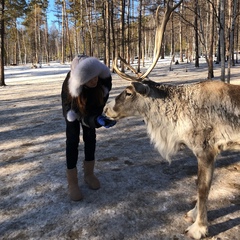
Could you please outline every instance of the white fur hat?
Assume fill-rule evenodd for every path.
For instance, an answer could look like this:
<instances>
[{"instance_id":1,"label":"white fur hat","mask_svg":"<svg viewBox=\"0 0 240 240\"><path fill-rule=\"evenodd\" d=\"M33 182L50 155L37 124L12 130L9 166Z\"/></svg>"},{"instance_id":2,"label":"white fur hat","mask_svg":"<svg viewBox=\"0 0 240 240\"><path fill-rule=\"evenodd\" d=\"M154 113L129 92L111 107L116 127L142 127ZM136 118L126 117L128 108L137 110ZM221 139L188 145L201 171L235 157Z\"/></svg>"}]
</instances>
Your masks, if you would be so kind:
<instances>
[{"instance_id":1,"label":"white fur hat","mask_svg":"<svg viewBox=\"0 0 240 240\"><path fill-rule=\"evenodd\" d=\"M78 97L82 90L82 86L88 82L88 81L97 76L102 77L100 78L105 78L109 77L111 73L110 72L109 68L98 60L97 58L93 57L89 57L82 55L84 56L78 56L73 59L71 66L71 72L69 82L69 91L72 97Z\"/></svg>"}]
</instances>

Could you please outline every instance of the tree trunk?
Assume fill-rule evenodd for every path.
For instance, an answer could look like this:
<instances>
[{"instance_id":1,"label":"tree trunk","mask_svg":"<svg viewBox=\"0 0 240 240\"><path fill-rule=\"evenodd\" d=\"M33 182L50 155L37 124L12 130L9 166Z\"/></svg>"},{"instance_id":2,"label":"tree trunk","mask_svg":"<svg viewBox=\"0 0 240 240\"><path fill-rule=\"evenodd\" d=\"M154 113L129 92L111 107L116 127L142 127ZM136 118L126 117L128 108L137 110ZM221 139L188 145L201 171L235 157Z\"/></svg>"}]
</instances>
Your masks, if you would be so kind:
<instances>
[{"instance_id":1,"label":"tree trunk","mask_svg":"<svg viewBox=\"0 0 240 240\"><path fill-rule=\"evenodd\" d=\"M165 37L164 35L162 41L161 54L160 55L160 59L165 59ZM164 2L164 10L166 7L166 1L164 0L163 4Z\"/></svg>"},{"instance_id":2,"label":"tree trunk","mask_svg":"<svg viewBox=\"0 0 240 240\"><path fill-rule=\"evenodd\" d=\"M198 0L195 0L195 19L194 23L195 33L195 67L199 67L199 44L198 29Z\"/></svg>"},{"instance_id":3,"label":"tree trunk","mask_svg":"<svg viewBox=\"0 0 240 240\"><path fill-rule=\"evenodd\" d=\"M113 47L112 52L112 60L113 62L116 56L116 44L115 35L114 20L114 10L113 1L111 1L111 17L110 15L111 21L112 37L112 45L113 43L112 49ZM114 70L112 67L112 72L114 72Z\"/></svg>"},{"instance_id":4,"label":"tree trunk","mask_svg":"<svg viewBox=\"0 0 240 240\"><path fill-rule=\"evenodd\" d=\"M106 22L106 49L105 47L106 54L105 52L106 58L106 63L105 63L109 68L110 66L110 20L109 15L110 11L109 0L106 0L106 12L105 16Z\"/></svg>"},{"instance_id":5,"label":"tree trunk","mask_svg":"<svg viewBox=\"0 0 240 240\"><path fill-rule=\"evenodd\" d=\"M77 55L80 51L78 43L78 33L77 22L75 18L74 21L74 30L73 28L74 34L74 55Z\"/></svg>"},{"instance_id":6,"label":"tree trunk","mask_svg":"<svg viewBox=\"0 0 240 240\"><path fill-rule=\"evenodd\" d=\"M35 4L35 17L34 15L35 19L35 32L34 30L35 36L35 54L32 64L37 64L39 62L38 43L38 27L39 29L38 23L38 19L37 8L37 4Z\"/></svg>"},{"instance_id":7,"label":"tree trunk","mask_svg":"<svg viewBox=\"0 0 240 240\"><path fill-rule=\"evenodd\" d=\"M137 71L139 74L140 70L140 65L142 50L141 45L142 47L142 0L140 0L139 7L139 16L138 20L139 18L138 23L138 64Z\"/></svg>"},{"instance_id":8,"label":"tree trunk","mask_svg":"<svg viewBox=\"0 0 240 240\"><path fill-rule=\"evenodd\" d=\"M83 23L83 14L84 10L83 7L83 3L84 2L80 1L81 4L80 9L80 15L82 16L80 22L81 20L81 28L80 33L81 39L82 45L81 43L82 47L82 52L83 54L87 54L85 39L85 29Z\"/></svg>"},{"instance_id":9,"label":"tree trunk","mask_svg":"<svg viewBox=\"0 0 240 240\"><path fill-rule=\"evenodd\" d=\"M221 76L220 78L224 83L225 79L225 35L224 30L225 32L225 0L220 0L220 40L221 58Z\"/></svg>"},{"instance_id":10,"label":"tree trunk","mask_svg":"<svg viewBox=\"0 0 240 240\"><path fill-rule=\"evenodd\" d=\"M44 43L45 47L46 61L47 65L49 62L49 49L48 42L49 44L48 37L48 27L47 20L47 16L45 16L45 45Z\"/></svg>"},{"instance_id":11,"label":"tree trunk","mask_svg":"<svg viewBox=\"0 0 240 240\"><path fill-rule=\"evenodd\" d=\"M182 39L183 41L182 30L182 21L180 18L179 23L179 40L180 56L180 62L181 62L185 61L183 59L183 43ZM182 15L183 11L183 2L180 7L180 12Z\"/></svg>"},{"instance_id":12,"label":"tree trunk","mask_svg":"<svg viewBox=\"0 0 240 240\"><path fill-rule=\"evenodd\" d=\"M126 0L122 0L121 9L121 54L122 58L125 58L125 16L124 18L125 14L125 10ZM121 60L121 70L124 74L125 71L124 68L124 64Z\"/></svg>"},{"instance_id":13,"label":"tree trunk","mask_svg":"<svg viewBox=\"0 0 240 240\"><path fill-rule=\"evenodd\" d=\"M62 50L61 59L61 63L64 64L65 62L65 41L66 43L65 36L65 14L66 8L65 10L66 3L65 5L65 0L63 0L62 3Z\"/></svg>"},{"instance_id":14,"label":"tree trunk","mask_svg":"<svg viewBox=\"0 0 240 240\"><path fill-rule=\"evenodd\" d=\"M174 37L175 39L174 26L174 22L173 13L171 16L171 52L172 62L175 62L175 44Z\"/></svg>"},{"instance_id":15,"label":"tree trunk","mask_svg":"<svg viewBox=\"0 0 240 240\"><path fill-rule=\"evenodd\" d=\"M65 16L66 26L65 24L66 28L66 32L67 40L69 49L68 55L71 61L73 58L73 54L71 40L69 28L69 22L68 15L66 9L66 5L65 8Z\"/></svg>"},{"instance_id":16,"label":"tree trunk","mask_svg":"<svg viewBox=\"0 0 240 240\"><path fill-rule=\"evenodd\" d=\"M89 52L90 56L93 56L94 54L94 46L93 31L92 14L93 16L92 12L92 8L90 5L88 8L88 2L89 1L85 0L85 4L87 16L88 21L87 22L87 29L90 37L89 42Z\"/></svg>"},{"instance_id":17,"label":"tree trunk","mask_svg":"<svg viewBox=\"0 0 240 240\"><path fill-rule=\"evenodd\" d=\"M0 86L5 86L6 84L5 85L4 68L4 28L5 30L4 21L5 0L1 0L0 9L1 18L0 21Z\"/></svg>"},{"instance_id":18,"label":"tree trunk","mask_svg":"<svg viewBox=\"0 0 240 240\"><path fill-rule=\"evenodd\" d=\"M129 64L130 62L130 17L131 19L130 7L131 5L129 1L127 9L127 26L126 35L127 39L126 54L126 59Z\"/></svg>"},{"instance_id":19,"label":"tree trunk","mask_svg":"<svg viewBox=\"0 0 240 240\"><path fill-rule=\"evenodd\" d=\"M239 53L238 55L239 51L239 26L240 28L239 21L239 17L237 18L236 29L236 64L238 64L238 57ZM238 1L238 13L240 9L239 8L240 1Z\"/></svg>"},{"instance_id":20,"label":"tree trunk","mask_svg":"<svg viewBox=\"0 0 240 240\"><path fill-rule=\"evenodd\" d=\"M208 59L208 79L212 79L214 77L213 66L213 54L214 38L214 30L215 26L214 21L214 16L213 9L211 10L209 14L210 14L210 22L209 27L210 31L209 36L209 42ZM210 4L209 9L213 7Z\"/></svg>"},{"instance_id":21,"label":"tree trunk","mask_svg":"<svg viewBox=\"0 0 240 240\"><path fill-rule=\"evenodd\" d=\"M21 30L22 32L22 40L24 52L24 64L27 64L27 49L26 44L25 37L23 33L23 29Z\"/></svg>"},{"instance_id":22,"label":"tree trunk","mask_svg":"<svg viewBox=\"0 0 240 240\"><path fill-rule=\"evenodd\" d=\"M231 67L232 56L234 41L234 34L235 24L236 14L237 0L229 0L229 22L228 26L229 38L228 58L228 67L227 82L230 83Z\"/></svg>"},{"instance_id":23,"label":"tree trunk","mask_svg":"<svg viewBox=\"0 0 240 240\"><path fill-rule=\"evenodd\" d=\"M141 44L142 42L141 47L142 47L141 54L142 67L145 67L145 53L146 53L145 49L146 33L145 28L145 24L143 21L142 28L142 37ZM145 7L143 4L142 9L142 16L145 16Z\"/></svg>"},{"instance_id":24,"label":"tree trunk","mask_svg":"<svg viewBox=\"0 0 240 240\"><path fill-rule=\"evenodd\" d=\"M17 59L16 63L19 64L19 63L22 64L22 59L21 50L21 46L19 36L19 31L17 25L17 20L15 20L16 30L16 37L17 47L17 51L16 56L18 53L18 58L15 59Z\"/></svg>"}]
</instances>

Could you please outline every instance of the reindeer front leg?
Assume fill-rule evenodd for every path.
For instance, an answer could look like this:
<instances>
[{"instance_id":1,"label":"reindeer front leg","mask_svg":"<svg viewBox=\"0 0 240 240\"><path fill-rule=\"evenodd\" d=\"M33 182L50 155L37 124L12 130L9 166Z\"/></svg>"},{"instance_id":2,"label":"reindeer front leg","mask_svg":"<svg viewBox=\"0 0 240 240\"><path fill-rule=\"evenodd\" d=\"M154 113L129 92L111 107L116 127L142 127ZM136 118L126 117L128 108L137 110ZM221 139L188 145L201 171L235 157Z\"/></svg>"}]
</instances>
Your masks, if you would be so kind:
<instances>
[{"instance_id":1,"label":"reindeer front leg","mask_svg":"<svg viewBox=\"0 0 240 240\"><path fill-rule=\"evenodd\" d=\"M190 219L193 223L194 222L191 226L187 228L186 232L188 236L194 239L200 239L208 234L207 210L207 201L211 184L214 168L214 159L213 154L209 154L207 155L209 156L205 157L198 158L198 197L196 205L194 209L193 209L187 213L186 218L189 222Z\"/></svg>"}]
</instances>

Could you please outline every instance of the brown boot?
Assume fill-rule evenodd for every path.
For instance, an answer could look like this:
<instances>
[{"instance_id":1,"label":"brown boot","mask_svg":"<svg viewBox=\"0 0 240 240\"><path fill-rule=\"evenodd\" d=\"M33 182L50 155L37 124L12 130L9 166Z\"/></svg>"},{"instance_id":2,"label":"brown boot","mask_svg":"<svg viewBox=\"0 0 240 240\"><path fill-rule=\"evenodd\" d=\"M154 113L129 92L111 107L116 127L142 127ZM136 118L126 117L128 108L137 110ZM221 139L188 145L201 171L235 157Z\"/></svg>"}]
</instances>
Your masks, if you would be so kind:
<instances>
[{"instance_id":1,"label":"brown boot","mask_svg":"<svg viewBox=\"0 0 240 240\"><path fill-rule=\"evenodd\" d=\"M95 161L84 161L84 179L85 181L88 185L90 189L96 190L100 188L100 183L96 176L94 174L94 169Z\"/></svg>"},{"instance_id":2,"label":"brown boot","mask_svg":"<svg viewBox=\"0 0 240 240\"><path fill-rule=\"evenodd\" d=\"M75 201L79 201L83 199L83 196L78 185L78 176L77 169L76 167L72 169L67 169L67 173L68 189L71 200Z\"/></svg>"}]
</instances>

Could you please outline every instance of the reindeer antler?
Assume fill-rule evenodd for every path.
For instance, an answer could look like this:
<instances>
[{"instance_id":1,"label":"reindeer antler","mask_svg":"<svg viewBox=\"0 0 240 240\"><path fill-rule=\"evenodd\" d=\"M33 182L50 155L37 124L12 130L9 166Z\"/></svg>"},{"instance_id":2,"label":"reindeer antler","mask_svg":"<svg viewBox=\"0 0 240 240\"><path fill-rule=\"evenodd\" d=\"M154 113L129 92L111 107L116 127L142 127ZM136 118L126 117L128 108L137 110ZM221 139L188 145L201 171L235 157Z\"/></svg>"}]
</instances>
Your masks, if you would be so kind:
<instances>
[{"instance_id":1,"label":"reindeer antler","mask_svg":"<svg viewBox=\"0 0 240 240\"><path fill-rule=\"evenodd\" d=\"M126 64L137 76L138 77L131 76L127 74L120 71L117 66L117 58L114 59L113 63L113 67L117 74L122 78L126 80L135 81L141 81L145 78L146 78L156 65L158 60L160 56L165 29L171 14L183 1L184 0L180 0L177 4L172 7L170 5L170 0L167 1L167 6L165 12L161 25L159 23L159 14L160 6L158 6L156 13L157 22L157 26L155 38L154 57L153 62L151 65L144 74L137 73L135 69L127 63L127 61L119 56L120 60Z\"/></svg>"},{"instance_id":2,"label":"reindeer antler","mask_svg":"<svg viewBox=\"0 0 240 240\"><path fill-rule=\"evenodd\" d=\"M140 79L141 75L141 73L138 73L131 65L127 63L127 61L120 56L118 56L123 63L134 73L139 77L134 77L120 71L117 66L117 58L114 59L113 63L113 67L117 74L122 78L126 80L133 80L137 81L135 80Z\"/></svg>"}]
</instances>

